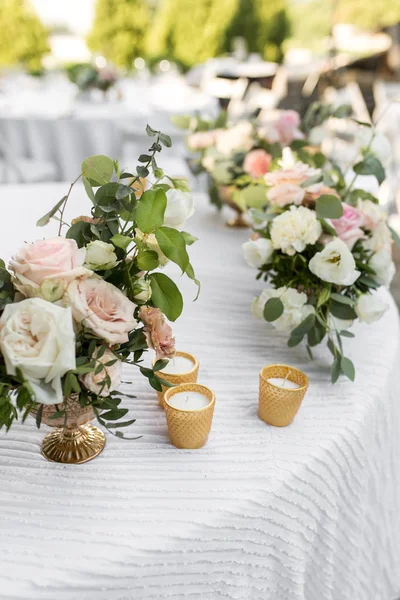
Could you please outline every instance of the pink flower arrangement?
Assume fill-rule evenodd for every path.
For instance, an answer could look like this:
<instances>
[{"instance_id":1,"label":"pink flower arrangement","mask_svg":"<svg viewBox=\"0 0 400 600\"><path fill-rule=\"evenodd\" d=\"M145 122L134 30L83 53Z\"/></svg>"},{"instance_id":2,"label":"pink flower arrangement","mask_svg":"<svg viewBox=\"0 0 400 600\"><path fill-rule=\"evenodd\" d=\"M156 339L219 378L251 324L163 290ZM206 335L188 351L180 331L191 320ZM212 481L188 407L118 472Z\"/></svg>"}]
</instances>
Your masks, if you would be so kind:
<instances>
[{"instance_id":1,"label":"pink flower arrangement","mask_svg":"<svg viewBox=\"0 0 400 600\"><path fill-rule=\"evenodd\" d=\"M299 129L300 123L300 114L293 110L280 110L278 113L277 118L272 122L259 128L259 135L271 143L275 143L277 142L283 145L289 145L296 139L303 139L304 135Z\"/></svg>"},{"instance_id":2,"label":"pink flower arrangement","mask_svg":"<svg viewBox=\"0 0 400 600\"><path fill-rule=\"evenodd\" d=\"M343 203L343 216L337 219L332 219L332 224L339 237L348 247L351 250L357 241L366 236L361 228L363 224L363 215L355 208L347 203Z\"/></svg>"},{"instance_id":3,"label":"pink flower arrangement","mask_svg":"<svg viewBox=\"0 0 400 600\"><path fill-rule=\"evenodd\" d=\"M172 358L175 353L175 340L172 336L172 330L166 321L164 316L161 311L157 308L142 306L139 311L139 317L145 325L144 330L148 345L155 350L157 359L168 358Z\"/></svg>"},{"instance_id":4,"label":"pink flower arrangement","mask_svg":"<svg viewBox=\"0 0 400 600\"><path fill-rule=\"evenodd\" d=\"M207 131L201 131L191 134L188 138L187 142L189 147L193 150L205 150L205 149L215 145L216 140L219 130L211 130Z\"/></svg>"},{"instance_id":5,"label":"pink flower arrangement","mask_svg":"<svg viewBox=\"0 0 400 600\"><path fill-rule=\"evenodd\" d=\"M305 195L305 190L298 185L289 183L282 183L273 187L268 191L267 196L268 199L271 203L282 207L291 204L300 205L302 202Z\"/></svg>"},{"instance_id":6,"label":"pink flower arrangement","mask_svg":"<svg viewBox=\"0 0 400 600\"><path fill-rule=\"evenodd\" d=\"M247 173L252 177L257 179L263 176L269 171L272 160L272 156L263 149L256 149L249 152L244 159L243 170Z\"/></svg>"}]
</instances>

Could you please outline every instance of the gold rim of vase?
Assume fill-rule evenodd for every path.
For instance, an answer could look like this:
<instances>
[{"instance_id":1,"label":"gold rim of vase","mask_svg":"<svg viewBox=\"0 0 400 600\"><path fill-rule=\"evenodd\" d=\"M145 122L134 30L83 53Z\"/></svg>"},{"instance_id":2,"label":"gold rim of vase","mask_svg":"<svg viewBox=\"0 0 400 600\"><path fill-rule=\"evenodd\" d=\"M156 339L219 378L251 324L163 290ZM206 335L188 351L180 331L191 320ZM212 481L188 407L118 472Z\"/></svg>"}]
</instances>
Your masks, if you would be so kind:
<instances>
[{"instance_id":1,"label":"gold rim of vase","mask_svg":"<svg viewBox=\"0 0 400 600\"><path fill-rule=\"evenodd\" d=\"M285 393L297 393L307 389L309 385L309 380L307 375L299 369L283 364L271 364L263 367L260 371L259 376L269 385L276 389L280 390L284 389ZM268 381L269 377L273 377L277 375L272 373L271 373L268 378L265 374L267 370L273 370L279 368L284 368L291 372L295 372L304 380L304 384L297 388L284 388ZM289 381L294 381L293 380L288 377Z\"/></svg>"},{"instance_id":2,"label":"gold rim of vase","mask_svg":"<svg viewBox=\"0 0 400 600\"><path fill-rule=\"evenodd\" d=\"M164 401L168 406L172 410L183 413L197 413L208 410L215 404L215 395L213 391L209 388L201 384L195 383L184 383L180 384L173 388L169 388L164 394ZM170 404L168 400L174 395L184 391L197 391L203 394L209 399L209 403L204 407L198 409L188 410L178 408Z\"/></svg>"}]
</instances>

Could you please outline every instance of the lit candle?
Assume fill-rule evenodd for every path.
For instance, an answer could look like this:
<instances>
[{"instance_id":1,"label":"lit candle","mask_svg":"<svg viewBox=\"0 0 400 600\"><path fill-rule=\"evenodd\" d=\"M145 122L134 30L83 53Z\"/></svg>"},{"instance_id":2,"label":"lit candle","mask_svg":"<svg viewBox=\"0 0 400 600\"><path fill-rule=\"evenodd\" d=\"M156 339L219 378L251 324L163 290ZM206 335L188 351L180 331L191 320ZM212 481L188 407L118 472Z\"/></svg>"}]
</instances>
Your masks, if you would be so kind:
<instances>
[{"instance_id":1,"label":"lit candle","mask_svg":"<svg viewBox=\"0 0 400 600\"><path fill-rule=\"evenodd\" d=\"M176 355L171 359L163 372L167 375L173 374L174 375L179 374L183 374L187 373L193 369L195 365L193 361L188 358L184 356Z\"/></svg>"},{"instance_id":2,"label":"lit candle","mask_svg":"<svg viewBox=\"0 0 400 600\"><path fill-rule=\"evenodd\" d=\"M210 400L205 396L198 392L190 391L175 394L169 401L169 404L174 407L182 410L189 411L198 410L204 408L209 404Z\"/></svg>"},{"instance_id":3,"label":"lit candle","mask_svg":"<svg viewBox=\"0 0 400 600\"><path fill-rule=\"evenodd\" d=\"M289 389L298 389L300 386L294 382L286 378L276 377L272 377L267 380L269 383L278 387Z\"/></svg>"}]
</instances>

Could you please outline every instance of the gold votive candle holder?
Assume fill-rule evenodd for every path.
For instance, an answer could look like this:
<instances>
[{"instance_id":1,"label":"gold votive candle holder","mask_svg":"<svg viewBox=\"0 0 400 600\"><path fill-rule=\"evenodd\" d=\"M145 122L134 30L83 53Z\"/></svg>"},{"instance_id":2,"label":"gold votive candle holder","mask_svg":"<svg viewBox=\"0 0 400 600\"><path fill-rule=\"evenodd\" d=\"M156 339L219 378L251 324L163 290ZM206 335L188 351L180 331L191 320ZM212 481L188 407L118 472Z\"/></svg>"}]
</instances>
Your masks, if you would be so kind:
<instances>
[{"instance_id":1,"label":"gold votive candle holder","mask_svg":"<svg viewBox=\"0 0 400 600\"><path fill-rule=\"evenodd\" d=\"M195 356L187 352L177 351L175 354L176 357L180 356L189 360L193 363L193 367L189 370L187 372L178 374L168 373L168 365L165 367L167 371L159 371L156 375L174 385L177 385L187 383L195 383L197 382L199 367L199 362ZM162 386L162 391L157 393L159 404L165 409L164 398L165 393L169 388Z\"/></svg>"},{"instance_id":2,"label":"gold votive candle holder","mask_svg":"<svg viewBox=\"0 0 400 600\"><path fill-rule=\"evenodd\" d=\"M266 366L260 371L259 400L259 410L258 414L260 419L273 426L282 427L289 425L294 419L299 409L309 385L308 377L301 371L290 366L277 364ZM281 387L267 380L272 378L281 378L297 384L297 388Z\"/></svg>"},{"instance_id":3,"label":"gold votive candle holder","mask_svg":"<svg viewBox=\"0 0 400 600\"><path fill-rule=\"evenodd\" d=\"M215 403L215 397L213 392L206 386L195 383L185 383L169 389L165 392L164 400L166 416L170 441L175 447L183 449L198 449L205 445L211 428ZM186 393L184 392L197 392L210 401L205 407L192 410L188 410L172 406L170 402L176 394Z\"/></svg>"}]
</instances>

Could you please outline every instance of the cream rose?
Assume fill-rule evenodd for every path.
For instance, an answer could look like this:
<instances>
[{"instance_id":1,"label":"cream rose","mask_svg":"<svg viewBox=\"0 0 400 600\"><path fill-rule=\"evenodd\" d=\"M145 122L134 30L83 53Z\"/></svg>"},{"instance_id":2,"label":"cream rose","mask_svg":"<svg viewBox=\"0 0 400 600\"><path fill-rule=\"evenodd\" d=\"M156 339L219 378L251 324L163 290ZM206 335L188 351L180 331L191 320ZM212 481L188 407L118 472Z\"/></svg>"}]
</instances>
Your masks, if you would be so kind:
<instances>
[{"instance_id":1,"label":"cream rose","mask_svg":"<svg viewBox=\"0 0 400 600\"><path fill-rule=\"evenodd\" d=\"M144 243L148 250L152 251L157 253L160 266L164 266L170 261L164 254L161 250L155 235L155 233L145 234L138 229L136 229L135 234L138 240Z\"/></svg>"},{"instance_id":2,"label":"cream rose","mask_svg":"<svg viewBox=\"0 0 400 600\"><path fill-rule=\"evenodd\" d=\"M355 305L355 311L360 321L370 324L380 319L383 315L389 308L389 305L381 300L376 294L366 293L359 296Z\"/></svg>"},{"instance_id":3,"label":"cream rose","mask_svg":"<svg viewBox=\"0 0 400 600\"><path fill-rule=\"evenodd\" d=\"M0 349L5 361L6 370L9 375L15 375L17 367L29 382L34 392L36 401L43 404L57 404L63 401L61 379L67 371L76 369L75 350L75 339L71 309L58 306L39 298L32 298L6 306L0 320Z\"/></svg>"},{"instance_id":4,"label":"cream rose","mask_svg":"<svg viewBox=\"0 0 400 600\"><path fill-rule=\"evenodd\" d=\"M100 397L106 397L113 391L118 389L121 384L121 362L114 355L111 350L107 349L101 357L102 358L97 358L100 349L97 349L92 357L95 361L96 365L96 370L102 363L103 369L97 374L93 371L82 376L80 378L81 383L91 392ZM108 387L106 380L107 375L110 380L110 384ZM114 361L113 365L105 366L110 363Z\"/></svg>"},{"instance_id":5,"label":"cream rose","mask_svg":"<svg viewBox=\"0 0 400 600\"><path fill-rule=\"evenodd\" d=\"M143 304L149 301L152 295L152 291L150 282L142 277L137 279L134 283L132 291L133 291L133 296L135 301L139 304Z\"/></svg>"},{"instance_id":6,"label":"cream rose","mask_svg":"<svg viewBox=\"0 0 400 600\"><path fill-rule=\"evenodd\" d=\"M243 121L227 130L218 130L216 137L216 150L227 157L237 150L250 150L252 146L252 127L251 123L247 121Z\"/></svg>"},{"instance_id":7,"label":"cream rose","mask_svg":"<svg viewBox=\"0 0 400 600\"><path fill-rule=\"evenodd\" d=\"M370 237L363 242L363 247L368 250L375 252L384 249L390 254L393 241L391 232L386 223L380 222L373 232L371 237Z\"/></svg>"},{"instance_id":8,"label":"cream rose","mask_svg":"<svg viewBox=\"0 0 400 600\"><path fill-rule=\"evenodd\" d=\"M9 267L14 275L14 285L24 296L33 297L42 297L47 300L53 302L61 299L69 282L78 277L89 276L93 273L83 266L86 253L85 248L79 249L75 240L59 237L46 240L40 240L24 246L12 257Z\"/></svg>"},{"instance_id":9,"label":"cream rose","mask_svg":"<svg viewBox=\"0 0 400 600\"><path fill-rule=\"evenodd\" d=\"M309 270L324 281L333 283L339 285L349 286L353 284L359 276L360 272L356 270L355 260L351 252L345 243L339 239L335 239L326 245L322 251L316 253L309 263Z\"/></svg>"},{"instance_id":10,"label":"cream rose","mask_svg":"<svg viewBox=\"0 0 400 600\"><path fill-rule=\"evenodd\" d=\"M270 240L265 238L259 238L255 240L250 240L246 242L242 245L244 256L246 262L250 267L259 268L265 264L271 261L273 253L273 249L272 244Z\"/></svg>"},{"instance_id":11,"label":"cream rose","mask_svg":"<svg viewBox=\"0 0 400 600\"><path fill-rule=\"evenodd\" d=\"M386 214L379 205L370 200L363 200L359 199L357 203L357 208L363 218L362 226L367 230L374 231L378 227L381 222L386 220Z\"/></svg>"},{"instance_id":12,"label":"cream rose","mask_svg":"<svg viewBox=\"0 0 400 600\"><path fill-rule=\"evenodd\" d=\"M192 216L195 212L193 196L189 193L175 189L171 189L166 192L167 200L167 204L164 216L164 225L180 230L184 227L186 220Z\"/></svg>"},{"instance_id":13,"label":"cream rose","mask_svg":"<svg viewBox=\"0 0 400 600\"><path fill-rule=\"evenodd\" d=\"M86 246L85 266L89 269L98 271L101 270L106 270L114 268L118 263L118 259L113 245L99 240L95 240Z\"/></svg>"},{"instance_id":14,"label":"cream rose","mask_svg":"<svg viewBox=\"0 0 400 600\"><path fill-rule=\"evenodd\" d=\"M318 239L322 232L322 227L316 216L315 212L303 206L297 207L291 205L290 209L284 212L273 220L271 227L271 239L273 248L282 250L286 254L293 256L297 252L302 252L308 244L314 244Z\"/></svg>"},{"instance_id":15,"label":"cream rose","mask_svg":"<svg viewBox=\"0 0 400 600\"><path fill-rule=\"evenodd\" d=\"M269 299L279 297L283 304L284 308L283 314L277 319L271 323L276 330L289 332L296 328L306 317L315 312L313 306L306 304L307 300L307 295L292 288L286 288L282 287L277 289L267 289L262 292L260 296L254 299L252 309L253 314L258 318L263 318L263 312L266 303Z\"/></svg>"},{"instance_id":16,"label":"cream rose","mask_svg":"<svg viewBox=\"0 0 400 600\"><path fill-rule=\"evenodd\" d=\"M128 341L128 334L139 325L134 317L135 305L116 287L100 278L93 277L87 279L74 281L67 287L66 300L72 309L72 315L78 324L90 330L97 336L112 344L122 344Z\"/></svg>"}]
</instances>

